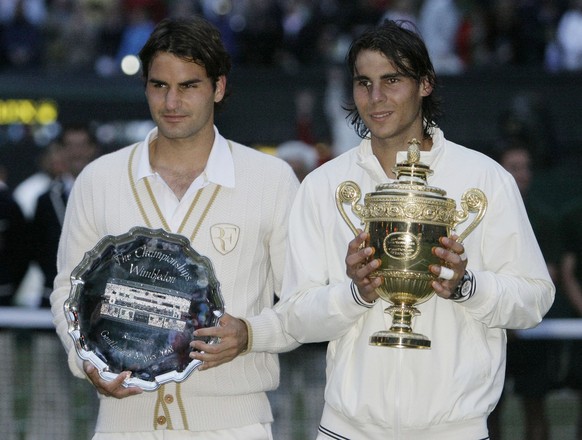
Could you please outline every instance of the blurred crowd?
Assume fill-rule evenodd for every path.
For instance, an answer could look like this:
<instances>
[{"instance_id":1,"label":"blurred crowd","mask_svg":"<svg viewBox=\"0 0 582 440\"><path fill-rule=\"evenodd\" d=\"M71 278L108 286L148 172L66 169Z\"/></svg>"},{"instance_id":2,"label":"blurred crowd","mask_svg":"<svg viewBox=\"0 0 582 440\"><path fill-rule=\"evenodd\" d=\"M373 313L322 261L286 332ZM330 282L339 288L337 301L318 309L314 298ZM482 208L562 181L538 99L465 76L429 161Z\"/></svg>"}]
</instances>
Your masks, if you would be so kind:
<instances>
[{"instance_id":1,"label":"blurred crowd","mask_svg":"<svg viewBox=\"0 0 582 440\"><path fill-rule=\"evenodd\" d=\"M582 0L1 0L0 5L0 69L64 69L96 72L104 76L118 74L121 58L138 51L157 21L167 16L198 14L205 16L219 27L235 62L239 64L277 66L291 69L319 63L341 62L348 44L363 27L377 23L385 18L411 20L426 40L438 74L458 74L469 69L504 66L527 66L553 71L582 69Z\"/></svg>"},{"instance_id":2,"label":"blurred crowd","mask_svg":"<svg viewBox=\"0 0 582 440\"><path fill-rule=\"evenodd\" d=\"M21 304L38 306L46 308L50 307L49 298L56 273L56 253L63 223L66 203L75 179L84 167L101 153L101 149L90 128L84 124L70 124L63 127L59 135L44 150L39 159L38 170L11 189L7 184L8 171L2 172L2 166L0 162L0 260L3 264L0 270L0 305L12 305L21 291L25 295L20 299Z\"/></svg>"}]
</instances>

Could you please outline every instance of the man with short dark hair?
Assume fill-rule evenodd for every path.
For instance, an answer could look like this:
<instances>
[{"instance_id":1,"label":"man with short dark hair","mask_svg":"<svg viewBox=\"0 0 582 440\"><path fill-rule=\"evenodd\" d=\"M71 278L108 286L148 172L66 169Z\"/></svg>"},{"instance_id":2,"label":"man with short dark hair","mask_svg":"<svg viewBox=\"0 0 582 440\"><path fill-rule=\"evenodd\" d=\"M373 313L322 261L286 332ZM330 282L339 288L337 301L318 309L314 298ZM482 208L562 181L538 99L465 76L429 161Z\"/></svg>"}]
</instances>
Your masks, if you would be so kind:
<instances>
[{"instance_id":1,"label":"man with short dark hair","mask_svg":"<svg viewBox=\"0 0 582 440\"><path fill-rule=\"evenodd\" d=\"M70 197L58 254L59 268L51 300L57 331L69 354L69 366L75 375L89 378L101 395L95 440L130 439L249 439L272 440L271 425L273 418L266 392L279 386L279 368L276 352L288 350L298 345L295 341L272 331L279 322L271 307L280 290L284 262L288 216L298 183L291 167L284 161L224 138L214 125L215 109L227 96L227 78L231 64L217 29L201 17L160 21L140 52L147 100L156 126L143 141L102 157L84 169L76 181ZM225 314L220 317L219 325L195 330L190 358L203 363L183 381L166 381L154 392L144 391L137 386L123 386L132 371L124 371L111 381L104 380L95 366L77 356L70 336L63 306L71 290L70 274L86 253L106 235L117 236L126 233L136 225L186 236L194 250L211 261L224 299ZM210 337L215 343L203 341Z\"/></svg>"}]
</instances>

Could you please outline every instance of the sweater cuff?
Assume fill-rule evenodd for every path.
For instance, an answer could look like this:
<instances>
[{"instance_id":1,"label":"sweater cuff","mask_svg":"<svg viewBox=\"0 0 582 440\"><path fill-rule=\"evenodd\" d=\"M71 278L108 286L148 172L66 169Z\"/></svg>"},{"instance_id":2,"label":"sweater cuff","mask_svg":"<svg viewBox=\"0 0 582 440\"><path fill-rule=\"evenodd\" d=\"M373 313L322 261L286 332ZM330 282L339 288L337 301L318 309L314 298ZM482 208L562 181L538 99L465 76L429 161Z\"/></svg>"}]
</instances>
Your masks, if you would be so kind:
<instances>
[{"instance_id":1,"label":"sweater cuff","mask_svg":"<svg viewBox=\"0 0 582 440\"><path fill-rule=\"evenodd\" d=\"M372 308L376 302L377 300L370 302L366 301L360 294L358 289L354 282L353 283L353 279L350 284L350 288L354 301L359 305L368 308Z\"/></svg>"},{"instance_id":2,"label":"sweater cuff","mask_svg":"<svg viewBox=\"0 0 582 440\"><path fill-rule=\"evenodd\" d=\"M487 310L491 310L499 300L498 295L492 295L489 293L498 291L496 290L494 275L486 272L471 271L474 278L473 295L465 301L457 302L465 307L478 313L486 313Z\"/></svg>"},{"instance_id":3,"label":"sweater cuff","mask_svg":"<svg viewBox=\"0 0 582 440\"><path fill-rule=\"evenodd\" d=\"M239 354L242 355L249 353L251 350L252 352L253 342L253 333L251 324L247 320L243 318L239 318L245 325L247 329L247 345L245 349Z\"/></svg>"}]
</instances>

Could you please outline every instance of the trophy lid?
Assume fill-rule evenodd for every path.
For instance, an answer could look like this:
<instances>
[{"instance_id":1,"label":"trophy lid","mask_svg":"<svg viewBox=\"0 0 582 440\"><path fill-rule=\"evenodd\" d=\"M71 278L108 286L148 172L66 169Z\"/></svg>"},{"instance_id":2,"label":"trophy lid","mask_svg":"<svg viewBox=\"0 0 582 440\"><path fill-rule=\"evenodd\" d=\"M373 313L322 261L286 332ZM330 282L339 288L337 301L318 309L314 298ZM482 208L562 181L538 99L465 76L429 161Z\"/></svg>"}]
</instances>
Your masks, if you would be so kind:
<instances>
[{"instance_id":1,"label":"trophy lid","mask_svg":"<svg viewBox=\"0 0 582 440\"><path fill-rule=\"evenodd\" d=\"M376 187L376 191L395 190L419 191L426 192L435 193L439 195L445 195L445 191L438 188L427 186L427 177L433 173L429 166L420 161L420 143L415 137L408 142L407 159L403 162L398 163L391 169L396 175L396 182L381 184Z\"/></svg>"}]
</instances>

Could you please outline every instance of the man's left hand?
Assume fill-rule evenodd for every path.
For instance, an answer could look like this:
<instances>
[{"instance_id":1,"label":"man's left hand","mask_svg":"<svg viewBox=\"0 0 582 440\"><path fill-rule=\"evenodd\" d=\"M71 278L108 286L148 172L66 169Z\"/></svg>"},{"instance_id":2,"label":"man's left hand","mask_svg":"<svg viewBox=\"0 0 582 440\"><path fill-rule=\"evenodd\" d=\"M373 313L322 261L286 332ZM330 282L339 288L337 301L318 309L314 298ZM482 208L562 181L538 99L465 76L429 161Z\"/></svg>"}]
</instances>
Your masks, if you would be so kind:
<instances>
[{"instance_id":1,"label":"man's left hand","mask_svg":"<svg viewBox=\"0 0 582 440\"><path fill-rule=\"evenodd\" d=\"M203 362L198 369L202 371L231 361L247 348L248 336L246 324L241 320L225 313L220 319L218 326L199 329L194 332L194 336L217 338L217 342L209 343L199 340L192 341L190 345L195 351L190 354L190 358L199 360Z\"/></svg>"},{"instance_id":2,"label":"man's left hand","mask_svg":"<svg viewBox=\"0 0 582 440\"><path fill-rule=\"evenodd\" d=\"M457 241L457 236L450 237L441 237L439 241L442 247L436 247L432 249L433 254L443 260L444 265L431 265L429 268L432 273L439 278L431 283L436 294L441 297L446 299L450 298L457 288L465 272L467 264L467 258L463 244Z\"/></svg>"}]
</instances>

